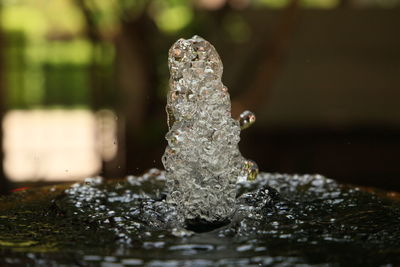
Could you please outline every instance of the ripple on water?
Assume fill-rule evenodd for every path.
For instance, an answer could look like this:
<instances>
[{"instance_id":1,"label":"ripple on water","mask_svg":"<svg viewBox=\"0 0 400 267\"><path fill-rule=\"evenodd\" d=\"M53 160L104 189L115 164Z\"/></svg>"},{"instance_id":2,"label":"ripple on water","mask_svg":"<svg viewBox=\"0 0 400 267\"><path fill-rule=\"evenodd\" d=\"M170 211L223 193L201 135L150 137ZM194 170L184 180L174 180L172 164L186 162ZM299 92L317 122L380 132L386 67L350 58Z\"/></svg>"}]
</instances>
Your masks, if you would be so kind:
<instances>
[{"instance_id":1,"label":"ripple on water","mask_svg":"<svg viewBox=\"0 0 400 267\"><path fill-rule=\"evenodd\" d=\"M237 185L236 213L229 224L208 232L198 233L185 229L185 224L177 219L176 210L165 203L165 179L163 171L153 169L143 176L108 182L98 177L86 179L83 183L74 184L56 197L49 207L49 202L19 210L5 211L0 210L0 240L4 244L24 244L32 239L36 242L28 246L9 246L0 250L0 264L36 263L46 264L87 263L158 266L181 266L185 264L203 266L245 266L277 264L287 265L300 264L346 263L375 265L400 262L400 203L380 197L376 194L365 192L357 188L345 186L319 175L293 175L261 173L255 182L242 182ZM71 253L72 258L65 259L65 252Z\"/></svg>"}]
</instances>

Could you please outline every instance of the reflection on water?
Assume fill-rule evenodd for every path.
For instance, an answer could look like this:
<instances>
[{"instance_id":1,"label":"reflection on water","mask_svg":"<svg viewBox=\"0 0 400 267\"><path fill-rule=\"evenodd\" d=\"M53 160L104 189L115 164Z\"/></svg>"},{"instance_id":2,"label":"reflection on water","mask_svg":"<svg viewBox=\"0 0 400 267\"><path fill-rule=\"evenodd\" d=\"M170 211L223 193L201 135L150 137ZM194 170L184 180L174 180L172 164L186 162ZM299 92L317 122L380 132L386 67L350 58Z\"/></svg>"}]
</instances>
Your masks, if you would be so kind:
<instances>
[{"instance_id":1,"label":"reflection on water","mask_svg":"<svg viewBox=\"0 0 400 267\"><path fill-rule=\"evenodd\" d=\"M177 266L241 266L399 266L400 260L400 201L389 199L387 193L374 190L367 192L360 188L341 185L320 175L295 175L260 173L256 181L245 181L237 185L236 212L230 223L217 229L209 228L205 232L198 228L186 229L177 219L175 207L166 203L165 172L153 169L141 176L129 176L124 179L107 181L99 177L86 179L83 183L46 187L18 192L0 199L0 265L65 266Z\"/></svg>"},{"instance_id":2,"label":"reflection on water","mask_svg":"<svg viewBox=\"0 0 400 267\"><path fill-rule=\"evenodd\" d=\"M116 129L115 115L112 111L106 110L101 111L96 114L88 110L81 109L75 110L68 110L58 109L56 110L13 110L7 113L3 121L4 135L4 146L5 156L4 165L6 173L12 181L40 180L53 181L58 180L62 181L75 180L80 177L89 176L100 172L102 159L109 160L113 158L116 152L116 139L115 135Z\"/></svg>"}]
</instances>

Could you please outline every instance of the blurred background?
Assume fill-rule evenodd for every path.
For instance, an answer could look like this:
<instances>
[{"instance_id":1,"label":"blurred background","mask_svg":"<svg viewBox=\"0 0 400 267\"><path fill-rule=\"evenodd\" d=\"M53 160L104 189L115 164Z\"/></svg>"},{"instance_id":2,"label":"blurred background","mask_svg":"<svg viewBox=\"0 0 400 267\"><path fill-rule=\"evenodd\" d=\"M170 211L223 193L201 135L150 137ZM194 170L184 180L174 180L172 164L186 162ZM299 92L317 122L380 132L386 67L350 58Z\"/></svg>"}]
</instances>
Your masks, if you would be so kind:
<instances>
[{"instance_id":1,"label":"blurred background","mask_svg":"<svg viewBox=\"0 0 400 267\"><path fill-rule=\"evenodd\" d=\"M196 33L209 40L219 52L224 64L223 82L228 86L233 104L233 116L237 117L246 108L257 114L257 124L242 133L240 147L243 155L256 161L263 172L319 173L343 182L400 191L400 0L51 0L0 0L0 163L0 191L4 193L17 188L82 179L88 176L101 175L111 179L129 174L139 174L152 167L163 168L160 159L166 145L164 137L167 130L165 107L168 84L167 52L171 44L179 38L189 38Z\"/></svg>"}]
</instances>

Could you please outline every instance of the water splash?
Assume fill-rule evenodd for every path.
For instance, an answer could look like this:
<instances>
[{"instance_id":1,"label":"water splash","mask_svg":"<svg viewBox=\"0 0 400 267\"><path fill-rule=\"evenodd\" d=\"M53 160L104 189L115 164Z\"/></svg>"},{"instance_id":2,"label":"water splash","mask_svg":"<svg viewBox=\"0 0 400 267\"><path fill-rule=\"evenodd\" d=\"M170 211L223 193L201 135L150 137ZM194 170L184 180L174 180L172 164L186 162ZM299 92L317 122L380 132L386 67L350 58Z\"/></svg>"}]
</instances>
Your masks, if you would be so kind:
<instances>
[{"instance_id":1,"label":"water splash","mask_svg":"<svg viewBox=\"0 0 400 267\"><path fill-rule=\"evenodd\" d=\"M0 208L0 265L44 265L48 266L69 265L103 265L136 263L141 266L263 266L324 265L379 266L391 263L396 267L400 261L399 252L400 244L400 202L381 197L375 192L366 192L354 187L341 185L320 175L295 175L260 173L255 182L246 181L236 184L236 211L230 223L212 231L200 233L179 227L177 210L166 202L165 172L153 169L141 176L130 176L125 179L110 181L97 177L87 179L82 183L67 187L65 191L53 188L44 188L40 191L30 190L13 194L7 198L2 198L2 204L14 208L8 209Z\"/></svg>"},{"instance_id":2,"label":"water splash","mask_svg":"<svg viewBox=\"0 0 400 267\"><path fill-rule=\"evenodd\" d=\"M231 116L231 105L228 91L221 81L223 66L218 54L211 44L199 36L195 36L188 40L180 39L171 48L169 52L170 86L166 108L168 116L169 131L166 136L168 144L162 159L166 170L167 184L169 195L167 199L168 203L175 205L182 220L191 221L221 222L232 216L235 211L236 184L238 180L254 180L258 173L257 163L243 158L238 148L238 143L240 139L240 130L249 127L255 120L255 115L249 111L245 111L240 117L240 121L234 120Z\"/></svg>"}]
</instances>

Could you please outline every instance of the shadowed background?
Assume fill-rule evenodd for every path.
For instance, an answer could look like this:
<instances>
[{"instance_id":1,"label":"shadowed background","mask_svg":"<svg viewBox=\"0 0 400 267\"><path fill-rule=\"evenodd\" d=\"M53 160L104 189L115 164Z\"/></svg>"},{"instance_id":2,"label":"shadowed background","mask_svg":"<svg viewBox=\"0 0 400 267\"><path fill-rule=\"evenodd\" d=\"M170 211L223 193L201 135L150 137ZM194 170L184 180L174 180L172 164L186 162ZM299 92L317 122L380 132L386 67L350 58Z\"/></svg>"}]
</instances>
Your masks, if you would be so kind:
<instances>
[{"instance_id":1,"label":"shadowed background","mask_svg":"<svg viewBox=\"0 0 400 267\"><path fill-rule=\"evenodd\" d=\"M257 124L243 132L240 147L244 156L255 160L262 171L294 173L320 173L343 182L378 187L400 191L400 106L400 0L394 0L112 0L1 0L0 5L0 117L2 126L0 132L0 190L4 193L16 188L81 179L88 176L99 175L111 178L140 173L152 167L163 168L160 159L166 144L164 138L167 128L164 108L168 86L167 52L174 40L198 34L214 44L224 63L223 83L228 86L233 104L234 118L247 108L257 114Z\"/></svg>"}]
</instances>

